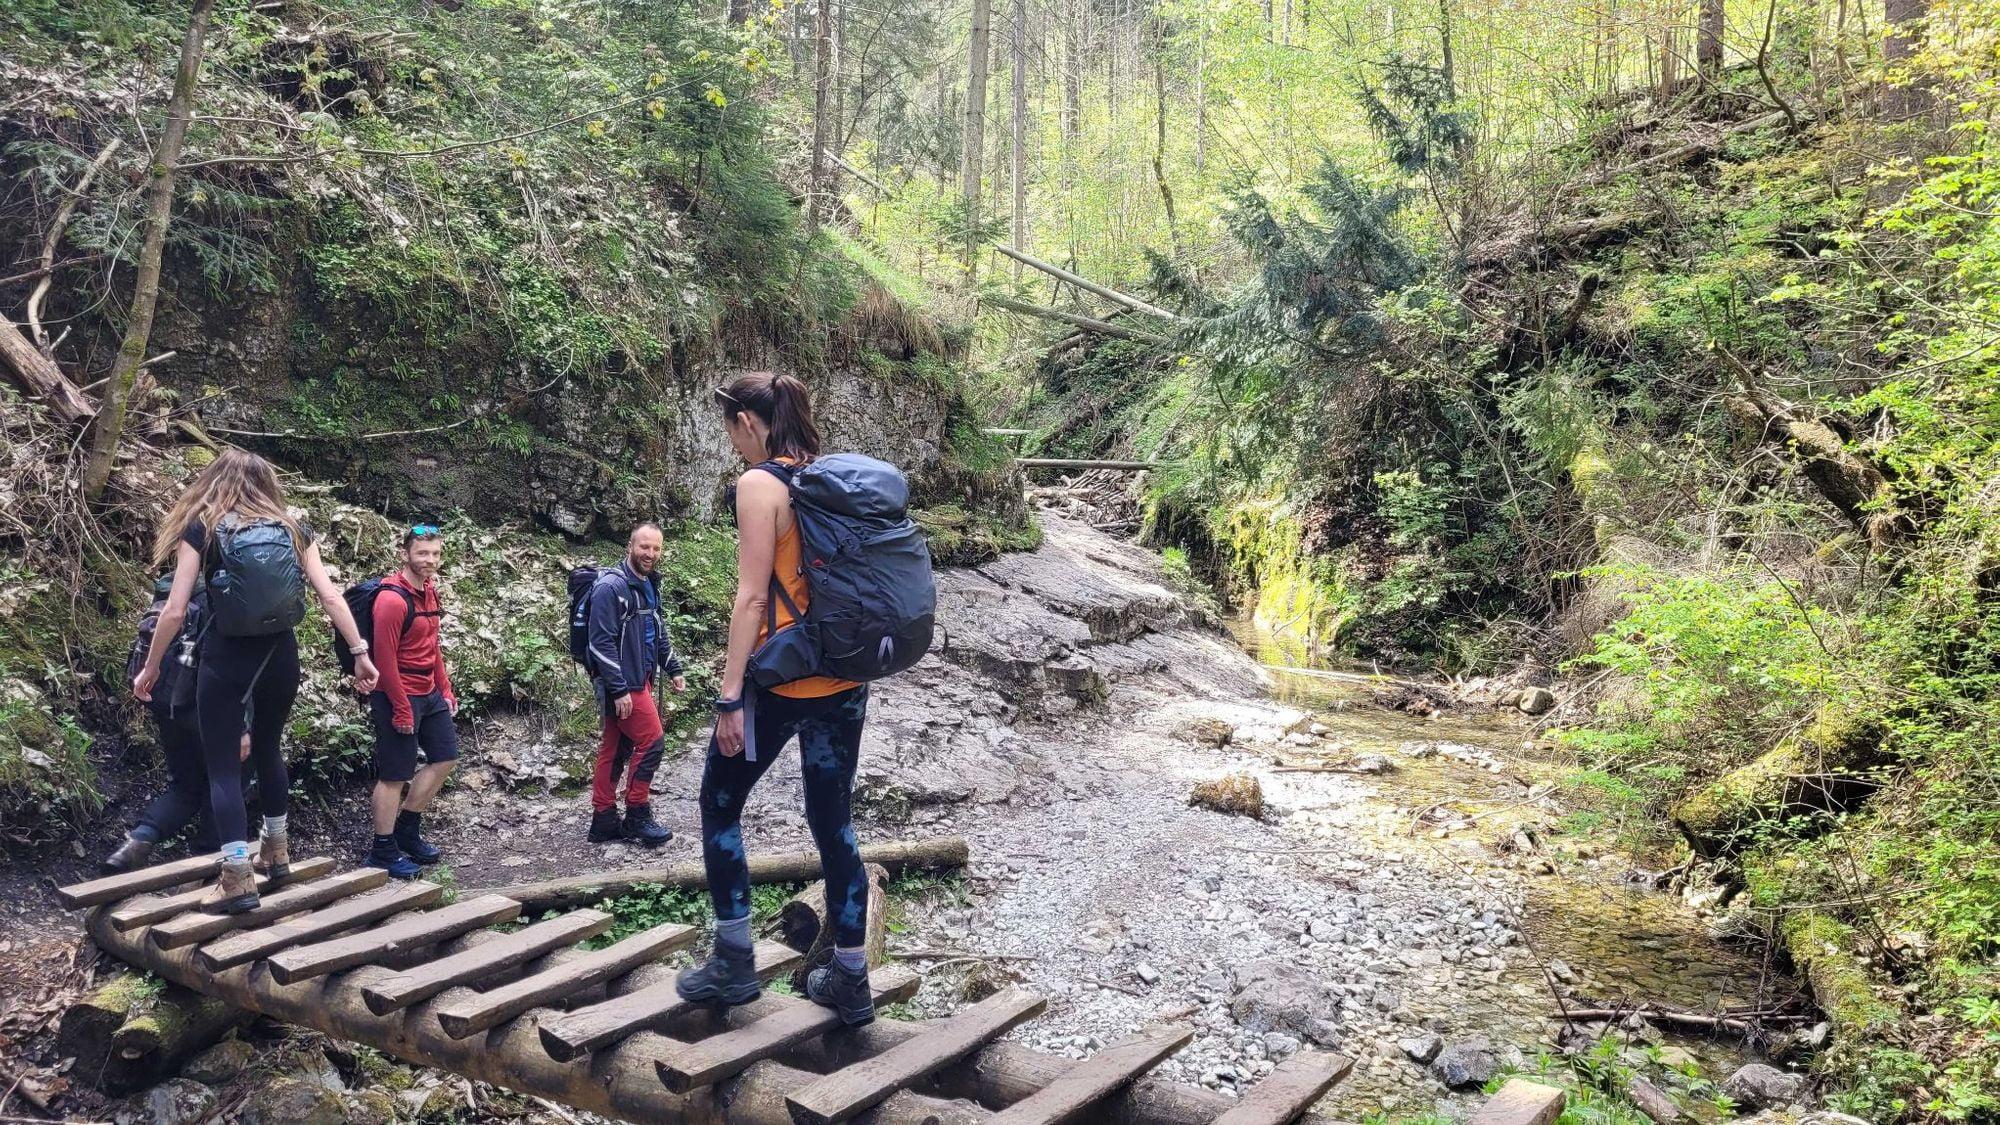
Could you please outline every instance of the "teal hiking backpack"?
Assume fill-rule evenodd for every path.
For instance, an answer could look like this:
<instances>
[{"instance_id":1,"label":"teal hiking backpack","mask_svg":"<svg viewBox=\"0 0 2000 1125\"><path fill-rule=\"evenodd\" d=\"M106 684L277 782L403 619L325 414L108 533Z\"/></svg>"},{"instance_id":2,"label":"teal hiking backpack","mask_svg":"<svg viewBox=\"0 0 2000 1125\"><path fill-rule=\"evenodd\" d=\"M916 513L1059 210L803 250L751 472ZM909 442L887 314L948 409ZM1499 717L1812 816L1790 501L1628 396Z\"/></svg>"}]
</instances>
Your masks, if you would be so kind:
<instances>
[{"instance_id":1,"label":"teal hiking backpack","mask_svg":"<svg viewBox=\"0 0 2000 1125\"><path fill-rule=\"evenodd\" d=\"M232 514L224 517L215 528L210 546L207 579L209 610L212 627L225 636L251 637L283 633L296 627L305 616L303 563L291 531L282 521L267 519L242 520Z\"/></svg>"}]
</instances>

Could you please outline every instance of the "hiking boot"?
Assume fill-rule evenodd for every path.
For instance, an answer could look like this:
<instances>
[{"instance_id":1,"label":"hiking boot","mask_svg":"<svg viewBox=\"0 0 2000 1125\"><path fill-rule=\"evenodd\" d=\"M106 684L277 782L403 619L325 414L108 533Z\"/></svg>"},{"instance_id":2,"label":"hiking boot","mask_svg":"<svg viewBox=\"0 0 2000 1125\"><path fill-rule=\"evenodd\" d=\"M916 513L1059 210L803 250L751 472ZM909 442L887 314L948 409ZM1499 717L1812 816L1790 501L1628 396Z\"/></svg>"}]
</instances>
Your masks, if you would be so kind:
<instances>
[{"instance_id":1,"label":"hiking boot","mask_svg":"<svg viewBox=\"0 0 2000 1125\"><path fill-rule=\"evenodd\" d=\"M255 873L249 861L225 861L220 865L218 882L203 898L197 908L204 912L219 914L240 914L255 909L260 903Z\"/></svg>"},{"instance_id":2,"label":"hiking boot","mask_svg":"<svg viewBox=\"0 0 2000 1125\"><path fill-rule=\"evenodd\" d=\"M419 865L430 865L438 862L442 854L441 849L423 839L420 834L421 814L403 810L399 815L395 824L394 837L403 854Z\"/></svg>"},{"instance_id":3,"label":"hiking boot","mask_svg":"<svg viewBox=\"0 0 2000 1125\"><path fill-rule=\"evenodd\" d=\"M857 973L844 968L836 961L810 971L806 981L806 996L815 1003L834 1009L847 1027L858 1027L872 1022L875 1016L869 979L866 970Z\"/></svg>"},{"instance_id":4,"label":"hiking boot","mask_svg":"<svg viewBox=\"0 0 2000 1125\"><path fill-rule=\"evenodd\" d=\"M258 856L253 863L253 869L269 878L273 884L283 881L291 873L287 834L266 834L261 838Z\"/></svg>"},{"instance_id":5,"label":"hiking boot","mask_svg":"<svg viewBox=\"0 0 2000 1125\"><path fill-rule=\"evenodd\" d=\"M402 880L414 879L421 871L419 865L404 855L392 836L388 837L378 836L364 860L364 866L383 868L391 878Z\"/></svg>"},{"instance_id":6,"label":"hiking boot","mask_svg":"<svg viewBox=\"0 0 2000 1125\"><path fill-rule=\"evenodd\" d=\"M673 832L654 821L650 804L628 805L620 830L621 837L649 848L657 848L672 839Z\"/></svg>"},{"instance_id":7,"label":"hiking boot","mask_svg":"<svg viewBox=\"0 0 2000 1125\"><path fill-rule=\"evenodd\" d=\"M619 811L613 808L594 812L590 825L588 839L592 843L604 843L621 841L622 837Z\"/></svg>"},{"instance_id":8,"label":"hiking boot","mask_svg":"<svg viewBox=\"0 0 2000 1125\"><path fill-rule=\"evenodd\" d=\"M758 999L761 994L761 984L755 972L754 956L751 949L718 944L709 960L700 966L684 970L676 977L676 991L684 1001L703 1004L742 1005Z\"/></svg>"},{"instance_id":9,"label":"hiking boot","mask_svg":"<svg viewBox=\"0 0 2000 1125\"><path fill-rule=\"evenodd\" d=\"M99 864L100 873L107 875L126 873L136 870L146 865L156 845L153 841L142 840L129 834L123 843Z\"/></svg>"}]
</instances>

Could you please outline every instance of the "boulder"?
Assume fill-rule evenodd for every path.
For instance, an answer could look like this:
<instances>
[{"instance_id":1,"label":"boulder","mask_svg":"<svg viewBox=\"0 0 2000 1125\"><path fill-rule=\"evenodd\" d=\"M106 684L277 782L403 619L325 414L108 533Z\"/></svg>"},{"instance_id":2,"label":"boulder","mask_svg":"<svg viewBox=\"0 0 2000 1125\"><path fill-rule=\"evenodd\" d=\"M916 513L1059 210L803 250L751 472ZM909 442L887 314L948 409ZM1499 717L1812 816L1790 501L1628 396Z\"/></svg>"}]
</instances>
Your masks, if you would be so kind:
<instances>
[{"instance_id":1,"label":"boulder","mask_svg":"<svg viewBox=\"0 0 2000 1125\"><path fill-rule=\"evenodd\" d=\"M1398 1040L1398 1046L1407 1056L1420 1065L1430 1065L1443 1049L1443 1042L1440 1036L1432 1032L1424 1032L1418 1035Z\"/></svg>"},{"instance_id":2,"label":"boulder","mask_svg":"<svg viewBox=\"0 0 2000 1125\"><path fill-rule=\"evenodd\" d=\"M1721 1084L1722 1091L1737 1102L1754 1109L1761 1109L1792 1102L1803 1096L1807 1088L1807 1078L1803 1075L1786 1072L1763 1063L1750 1063L1739 1068Z\"/></svg>"},{"instance_id":3,"label":"boulder","mask_svg":"<svg viewBox=\"0 0 2000 1125\"><path fill-rule=\"evenodd\" d=\"M1523 690L1515 705L1521 712L1530 715L1542 715L1551 710L1557 702L1554 694L1546 688L1538 687L1528 687Z\"/></svg>"},{"instance_id":4,"label":"boulder","mask_svg":"<svg viewBox=\"0 0 2000 1125\"><path fill-rule=\"evenodd\" d=\"M1261 818L1265 805L1260 783L1255 777L1247 774L1233 774L1215 780L1198 784L1190 794L1189 803L1225 814Z\"/></svg>"},{"instance_id":5,"label":"boulder","mask_svg":"<svg viewBox=\"0 0 2000 1125\"><path fill-rule=\"evenodd\" d=\"M212 1090L198 1082L187 1078L174 1078L150 1090L145 1097L144 1106L149 1125L200 1125L212 1119L217 1096Z\"/></svg>"},{"instance_id":6,"label":"boulder","mask_svg":"<svg viewBox=\"0 0 2000 1125\"><path fill-rule=\"evenodd\" d=\"M1341 998L1307 970L1287 961L1263 960L1246 963L1232 970L1236 992L1230 1007L1231 1016L1245 1029L1258 1035L1280 1030L1321 1044L1336 1037Z\"/></svg>"},{"instance_id":7,"label":"boulder","mask_svg":"<svg viewBox=\"0 0 2000 1125\"><path fill-rule=\"evenodd\" d=\"M183 1077L209 1085L220 1085L228 1082L242 1073L255 1055L255 1048L247 1042L232 1038L216 1043L192 1059L183 1069Z\"/></svg>"},{"instance_id":8,"label":"boulder","mask_svg":"<svg viewBox=\"0 0 2000 1125\"><path fill-rule=\"evenodd\" d=\"M1491 1043L1483 1038L1475 1038L1445 1046L1431 1064L1432 1073L1447 1087L1456 1090L1475 1088L1483 1085L1498 1073L1500 1063Z\"/></svg>"},{"instance_id":9,"label":"boulder","mask_svg":"<svg viewBox=\"0 0 2000 1125\"><path fill-rule=\"evenodd\" d=\"M280 1077L260 1086L244 1105L239 1119L242 1125L342 1125L350 1119L349 1106L341 1096L317 1082L288 1077Z\"/></svg>"}]
</instances>

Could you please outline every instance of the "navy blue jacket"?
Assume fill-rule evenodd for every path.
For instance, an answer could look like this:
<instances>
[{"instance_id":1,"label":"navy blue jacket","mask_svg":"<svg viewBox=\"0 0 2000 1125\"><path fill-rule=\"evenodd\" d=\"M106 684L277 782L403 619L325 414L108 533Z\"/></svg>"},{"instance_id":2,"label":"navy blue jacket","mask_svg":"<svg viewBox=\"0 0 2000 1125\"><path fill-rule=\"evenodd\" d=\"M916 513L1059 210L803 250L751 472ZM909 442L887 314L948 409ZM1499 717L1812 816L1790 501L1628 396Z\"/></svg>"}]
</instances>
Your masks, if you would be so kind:
<instances>
[{"instance_id":1,"label":"navy blue jacket","mask_svg":"<svg viewBox=\"0 0 2000 1125\"><path fill-rule=\"evenodd\" d=\"M683 675L683 668L668 637L664 619L656 610L656 668L645 668L645 630L642 618L647 612L642 594L634 587L643 582L651 587L654 607L661 605L658 574L640 578L631 568L628 560L601 571L589 597L588 646L597 680L603 684L608 698L613 699L645 688L657 669L670 677Z\"/></svg>"}]
</instances>

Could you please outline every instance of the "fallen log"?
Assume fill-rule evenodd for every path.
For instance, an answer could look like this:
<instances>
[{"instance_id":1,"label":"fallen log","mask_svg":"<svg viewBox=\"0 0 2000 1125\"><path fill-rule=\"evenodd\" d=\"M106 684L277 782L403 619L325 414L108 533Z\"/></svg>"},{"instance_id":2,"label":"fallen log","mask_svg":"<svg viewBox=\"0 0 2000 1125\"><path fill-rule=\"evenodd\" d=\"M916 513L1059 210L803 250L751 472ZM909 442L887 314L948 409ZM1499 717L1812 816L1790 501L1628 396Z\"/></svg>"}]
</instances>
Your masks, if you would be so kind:
<instances>
[{"instance_id":1,"label":"fallen log","mask_svg":"<svg viewBox=\"0 0 2000 1125\"><path fill-rule=\"evenodd\" d=\"M981 302L1010 312L1068 324L1096 334L1162 346L1170 343L1165 337L1129 329L1090 317L994 296L980 297Z\"/></svg>"},{"instance_id":2,"label":"fallen log","mask_svg":"<svg viewBox=\"0 0 2000 1125\"><path fill-rule=\"evenodd\" d=\"M1760 824L1806 813L1846 810L1876 785L1865 773L1879 760L1883 730L1879 721L1824 714L1804 732L1788 737L1758 759L1719 778L1674 809L1672 819L1696 853L1708 859L1727 854L1750 842Z\"/></svg>"},{"instance_id":3,"label":"fallen log","mask_svg":"<svg viewBox=\"0 0 2000 1125\"><path fill-rule=\"evenodd\" d=\"M706 871L700 863L661 868L648 868L569 877L495 888L476 888L479 892L503 895L521 903L523 915L534 916L549 911L591 905L605 898L616 898L644 886L690 889L706 888ZM970 852L964 837L944 837L930 840L892 841L862 846L863 863L879 864L893 876L911 870L949 869L965 866ZM748 864L752 884L809 881L822 876L818 853L801 852L751 857Z\"/></svg>"},{"instance_id":4,"label":"fallen log","mask_svg":"<svg viewBox=\"0 0 2000 1125\"><path fill-rule=\"evenodd\" d=\"M92 417L96 412L96 405L65 376L56 363L35 347L11 320L0 316L0 365L13 373L18 383L33 399L46 405L61 422L72 423Z\"/></svg>"},{"instance_id":5,"label":"fallen log","mask_svg":"<svg viewBox=\"0 0 2000 1125\"><path fill-rule=\"evenodd\" d=\"M995 246L1000 253L1012 259L1132 310L1159 317L1173 323L1180 323L1183 318L1169 311L1087 279L1009 247Z\"/></svg>"},{"instance_id":6,"label":"fallen log","mask_svg":"<svg viewBox=\"0 0 2000 1125\"><path fill-rule=\"evenodd\" d=\"M1710 135L1695 141L1618 168L1603 170L1586 177L1585 183L1602 184L1612 182L1623 176L1645 172L1683 163L1718 150L1726 139L1735 134L1752 131L1775 124L1784 119L1784 113L1776 111L1717 130Z\"/></svg>"},{"instance_id":7,"label":"fallen log","mask_svg":"<svg viewBox=\"0 0 2000 1125\"><path fill-rule=\"evenodd\" d=\"M781 940L789 947L805 954L804 960L791 976L793 989L803 994L806 977L813 968L827 964L832 957L834 927L828 924L826 914L826 886L823 880L811 884L781 907L776 923ZM886 893L887 871L879 863L866 866L867 893L864 947L869 968L879 967L884 961L887 904Z\"/></svg>"},{"instance_id":8,"label":"fallen log","mask_svg":"<svg viewBox=\"0 0 2000 1125\"><path fill-rule=\"evenodd\" d=\"M1852 928L1818 911L1806 910L1790 914L1778 927L1783 946L1812 989L1814 1000L1830 1021L1834 1040L1853 1054L1859 1045L1876 1041L1903 1025L1905 1014L1895 1005L1878 997L1864 963L1853 953L1854 939Z\"/></svg>"},{"instance_id":9,"label":"fallen log","mask_svg":"<svg viewBox=\"0 0 2000 1125\"><path fill-rule=\"evenodd\" d=\"M1774 1023L1801 1023L1807 1021L1809 1017L1775 1011L1711 1014L1684 1012L1641 1005L1627 1008L1576 1008L1550 1013L1549 1018L1568 1021L1589 1020L1619 1020L1635 1015L1650 1022L1667 1023L1690 1027L1741 1032L1750 1030L1753 1022Z\"/></svg>"},{"instance_id":10,"label":"fallen log","mask_svg":"<svg viewBox=\"0 0 2000 1125\"><path fill-rule=\"evenodd\" d=\"M218 1041L232 1029L248 1022L253 1017L219 1000L176 986L163 987L135 973L118 977L66 1009L58 1028L58 1051L77 1060L68 1073L77 1080L114 1096L145 1088L168 1076L181 1062Z\"/></svg>"}]
</instances>

